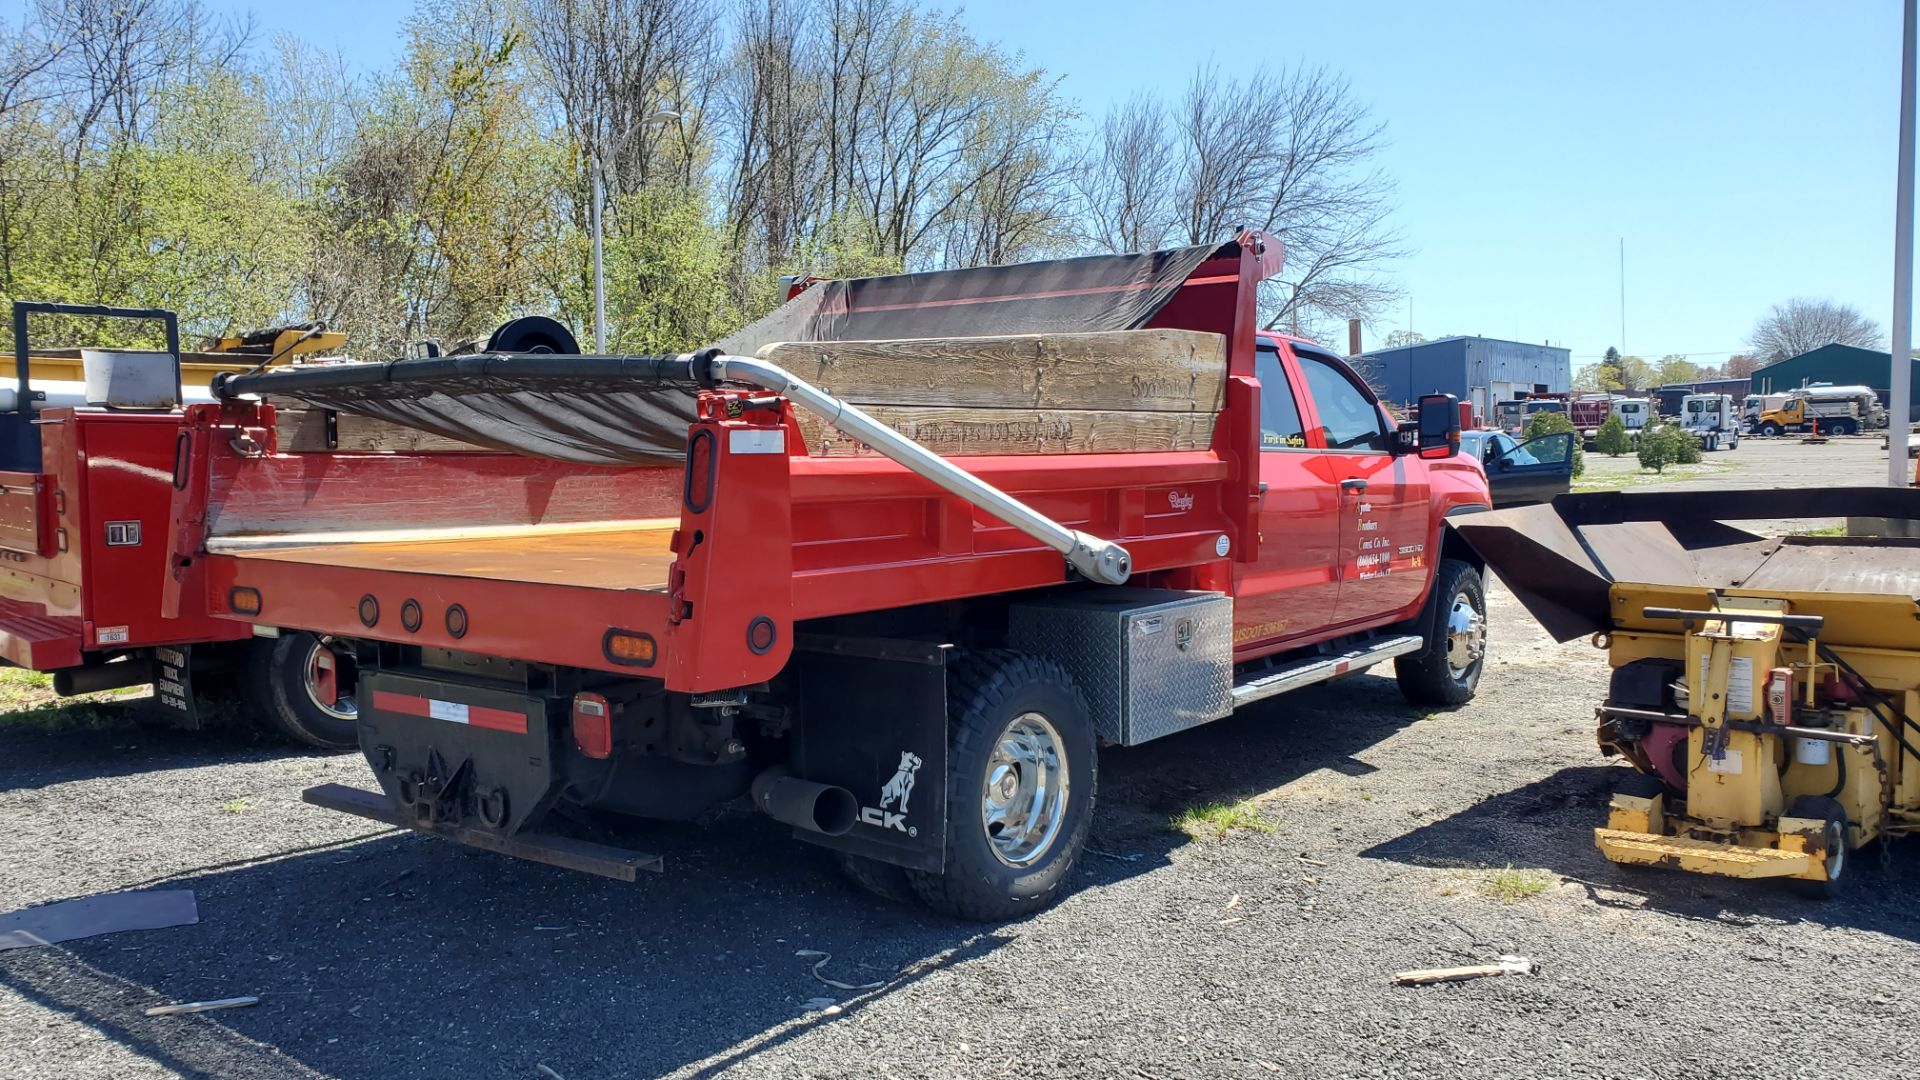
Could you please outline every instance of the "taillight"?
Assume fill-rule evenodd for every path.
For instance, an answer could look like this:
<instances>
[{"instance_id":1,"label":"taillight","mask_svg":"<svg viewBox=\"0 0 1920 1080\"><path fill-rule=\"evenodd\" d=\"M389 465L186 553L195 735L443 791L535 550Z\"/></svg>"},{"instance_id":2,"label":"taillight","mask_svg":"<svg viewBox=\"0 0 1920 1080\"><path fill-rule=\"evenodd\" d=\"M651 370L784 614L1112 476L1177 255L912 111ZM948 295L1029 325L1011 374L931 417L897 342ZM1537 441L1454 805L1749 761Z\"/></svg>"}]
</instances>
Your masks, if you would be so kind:
<instances>
[{"instance_id":1,"label":"taillight","mask_svg":"<svg viewBox=\"0 0 1920 1080\"><path fill-rule=\"evenodd\" d=\"M575 695L572 704L571 726L574 743L581 753L589 758L605 759L611 756L613 745L611 725L611 709L606 698L598 694L584 692Z\"/></svg>"}]
</instances>

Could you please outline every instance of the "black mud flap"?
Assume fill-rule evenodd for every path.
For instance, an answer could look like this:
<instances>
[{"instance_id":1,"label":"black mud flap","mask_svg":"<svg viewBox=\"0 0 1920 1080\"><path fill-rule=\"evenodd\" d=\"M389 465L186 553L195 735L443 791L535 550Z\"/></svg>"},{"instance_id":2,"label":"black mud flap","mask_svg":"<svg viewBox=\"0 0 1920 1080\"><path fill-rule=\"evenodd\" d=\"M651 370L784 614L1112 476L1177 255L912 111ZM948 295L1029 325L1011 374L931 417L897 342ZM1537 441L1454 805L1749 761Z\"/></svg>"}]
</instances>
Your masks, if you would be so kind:
<instances>
[{"instance_id":1,"label":"black mud flap","mask_svg":"<svg viewBox=\"0 0 1920 1080\"><path fill-rule=\"evenodd\" d=\"M799 839L908 868L938 872L944 868L947 808L946 646L911 641L801 635L795 653L802 689L801 714L794 741L794 771L805 779L844 787L853 792L861 809L851 832L837 837L796 829Z\"/></svg>"},{"instance_id":2,"label":"black mud flap","mask_svg":"<svg viewBox=\"0 0 1920 1080\"><path fill-rule=\"evenodd\" d=\"M233 676L241 646L230 643L160 646L145 650L120 662L144 665L151 676L153 695L147 706L158 721L188 730L198 730L239 717L241 705Z\"/></svg>"},{"instance_id":3,"label":"black mud flap","mask_svg":"<svg viewBox=\"0 0 1920 1080\"><path fill-rule=\"evenodd\" d=\"M410 675L378 672L360 676L357 691L360 745L384 791L409 824L429 830L478 829L509 837L546 812L561 786L554 759L555 712L563 706L555 699L520 691Z\"/></svg>"},{"instance_id":4,"label":"black mud flap","mask_svg":"<svg viewBox=\"0 0 1920 1080\"><path fill-rule=\"evenodd\" d=\"M160 714L172 722L189 730L198 730L204 725L194 692L192 673L193 662L192 645L154 647L150 662L153 673L153 706Z\"/></svg>"}]
</instances>

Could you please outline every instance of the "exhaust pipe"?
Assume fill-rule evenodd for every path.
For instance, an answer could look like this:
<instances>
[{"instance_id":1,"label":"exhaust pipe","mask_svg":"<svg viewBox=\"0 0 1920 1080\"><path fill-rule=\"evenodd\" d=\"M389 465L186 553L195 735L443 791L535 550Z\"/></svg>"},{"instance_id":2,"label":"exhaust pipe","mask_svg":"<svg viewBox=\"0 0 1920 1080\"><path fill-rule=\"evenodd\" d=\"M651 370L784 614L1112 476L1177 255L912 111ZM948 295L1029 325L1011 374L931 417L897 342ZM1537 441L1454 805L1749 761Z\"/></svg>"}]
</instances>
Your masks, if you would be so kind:
<instances>
[{"instance_id":1,"label":"exhaust pipe","mask_svg":"<svg viewBox=\"0 0 1920 1080\"><path fill-rule=\"evenodd\" d=\"M53 673L53 688L57 694L64 697L142 685L155 681L156 666L151 659L135 657L101 664L93 664L60 670Z\"/></svg>"},{"instance_id":2,"label":"exhaust pipe","mask_svg":"<svg viewBox=\"0 0 1920 1080\"><path fill-rule=\"evenodd\" d=\"M844 835L852 828L859 810L857 800L847 788L794 778L785 765L775 765L756 776L750 789L754 805L774 819L797 828L830 836Z\"/></svg>"}]
</instances>

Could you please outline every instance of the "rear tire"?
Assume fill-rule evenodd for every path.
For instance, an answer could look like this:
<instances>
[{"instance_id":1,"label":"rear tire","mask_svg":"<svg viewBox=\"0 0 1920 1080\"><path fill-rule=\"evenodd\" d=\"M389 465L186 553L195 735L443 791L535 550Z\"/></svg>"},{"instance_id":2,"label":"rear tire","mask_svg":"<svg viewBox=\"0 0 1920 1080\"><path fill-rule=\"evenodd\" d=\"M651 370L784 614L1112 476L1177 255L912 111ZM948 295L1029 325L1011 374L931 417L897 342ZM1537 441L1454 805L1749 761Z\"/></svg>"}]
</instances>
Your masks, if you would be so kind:
<instances>
[{"instance_id":1,"label":"rear tire","mask_svg":"<svg viewBox=\"0 0 1920 1080\"><path fill-rule=\"evenodd\" d=\"M949 916L980 921L1003 921L1035 913L1055 901L1064 890L1090 829L1097 785L1096 740L1088 708L1066 671L1056 663L1004 649L954 655L948 666L949 739L946 865L942 872L907 871L913 889L928 906Z\"/></svg>"},{"instance_id":2,"label":"rear tire","mask_svg":"<svg viewBox=\"0 0 1920 1080\"><path fill-rule=\"evenodd\" d=\"M1395 675L1403 695L1413 704L1429 706L1457 706L1472 700L1484 665L1487 633L1487 608L1480 571L1461 559L1444 559L1439 567L1434 586L1437 602L1420 627L1429 646L1420 653L1395 658Z\"/></svg>"},{"instance_id":3,"label":"rear tire","mask_svg":"<svg viewBox=\"0 0 1920 1080\"><path fill-rule=\"evenodd\" d=\"M338 752L358 749L357 712L349 698L344 698L331 709L323 707L310 691L308 671L315 650L326 647L316 635L306 632L286 632L275 638L255 638L251 643L243 684L247 700L262 730L319 749Z\"/></svg>"},{"instance_id":4,"label":"rear tire","mask_svg":"<svg viewBox=\"0 0 1920 1080\"><path fill-rule=\"evenodd\" d=\"M1844 419L1833 422L1829 433L1836 436L1849 436L1857 433L1857 427L1853 421Z\"/></svg>"},{"instance_id":5,"label":"rear tire","mask_svg":"<svg viewBox=\"0 0 1920 1080\"><path fill-rule=\"evenodd\" d=\"M1836 800L1824 797L1802 796L1795 799L1785 816L1822 820L1826 822L1826 841L1828 852L1826 868L1828 875L1824 880L1790 879L1789 883L1795 891L1814 899L1833 899L1843 891L1850 859L1848 826L1844 810Z\"/></svg>"}]
</instances>

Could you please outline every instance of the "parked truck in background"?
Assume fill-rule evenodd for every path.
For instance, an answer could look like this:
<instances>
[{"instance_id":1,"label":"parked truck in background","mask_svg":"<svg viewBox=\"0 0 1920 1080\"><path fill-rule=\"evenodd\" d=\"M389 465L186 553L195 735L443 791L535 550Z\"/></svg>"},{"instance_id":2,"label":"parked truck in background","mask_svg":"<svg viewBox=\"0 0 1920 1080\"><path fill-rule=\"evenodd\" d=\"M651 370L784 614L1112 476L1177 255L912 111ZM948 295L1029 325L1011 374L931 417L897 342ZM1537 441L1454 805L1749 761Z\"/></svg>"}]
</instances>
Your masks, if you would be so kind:
<instances>
[{"instance_id":1,"label":"parked truck in background","mask_svg":"<svg viewBox=\"0 0 1920 1080\"><path fill-rule=\"evenodd\" d=\"M1389 662L1409 699L1442 707L1470 699L1484 665L1488 618L1479 560L1443 525L1489 505L1485 473L1458 450L1458 403L1433 394L1400 426L1341 358L1307 341L1258 331L1257 284L1280 267L1277 242L1246 232L1224 246L816 284L718 349L655 357L494 354L234 377L218 388L223 404L190 410L171 565L204 573L204 602L234 623L296 627L354 644L360 742L382 791L316 787L308 801L502 852L628 879L659 859L558 834L553 812L571 806L674 819L743 794L805 840L834 849L856 883L959 916L998 920L1038 909L1059 895L1088 836L1102 745L1139 745L1230 714L1235 707ZM481 441L458 452L365 453L349 445L349 418ZM287 416L253 398L339 413L338 441L293 445ZM627 422L593 428L615 408Z\"/></svg>"},{"instance_id":2,"label":"parked truck in background","mask_svg":"<svg viewBox=\"0 0 1920 1080\"><path fill-rule=\"evenodd\" d=\"M1865 386L1839 386L1822 384L1788 391L1777 405L1768 404L1760 413L1754 427L1756 433L1770 436L1818 429L1821 434L1848 435L1887 426L1888 413L1875 390Z\"/></svg>"},{"instance_id":3,"label":"parked truck in background","mask_svg":"<svg viewBox=\"0 0 1920 1080\"><path fill-rule=\"evenodd\" d=\"M1682 399L1679 420L1680 429L1695 438L1704 452L1712 452L1723 448L1731 450L1738 446L1741 425L1732 397L1726 394L1688 394Z\"/></svg>"}]
</instances>

